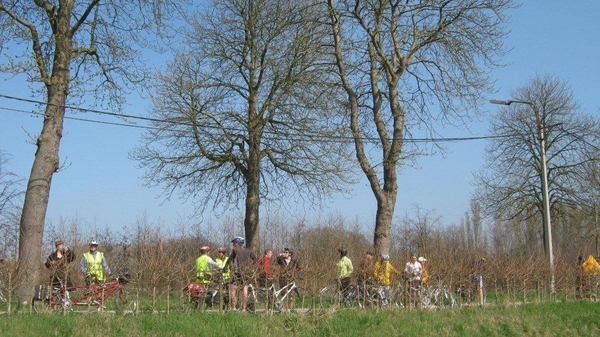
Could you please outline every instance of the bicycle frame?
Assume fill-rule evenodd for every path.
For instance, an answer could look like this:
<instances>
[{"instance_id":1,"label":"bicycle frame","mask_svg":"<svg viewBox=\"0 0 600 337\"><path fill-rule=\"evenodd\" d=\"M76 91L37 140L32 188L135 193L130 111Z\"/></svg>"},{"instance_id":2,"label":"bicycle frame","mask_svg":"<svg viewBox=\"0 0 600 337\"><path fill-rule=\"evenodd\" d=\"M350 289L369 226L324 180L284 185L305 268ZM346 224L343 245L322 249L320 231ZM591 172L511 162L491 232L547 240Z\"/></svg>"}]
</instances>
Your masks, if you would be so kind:
<instances>
[{"instance_id":1,"label":"bicycle frame","mask_svg":"<svg viewBox=\"0 0 600 337\"><path fill-rule=\"evenodd\" d=\"M75 306L98 307L98 310L102 310L105 300L118 290L119 292L119 299L124 302L128 301L121 297L127 295L123 290L123 285L127 281L118 277L104 284L77 285L68 287L61 283L58 287L54 287L46 294L46 298L39 297L34 299L32 304L36 313L38 310L38 305L44 305L43 302L54 311L59 310L71 310ZM72 293L84 293L80 296L72 297ZM41 288L45 287L50 288L46 286L40 286Z\"/></svg>"},{"instance_id":2,"label":"bicycle frame","mask_svg":"<svg viewBox=\"0 0 600 337\"><path fill-rule=\"evenodd\" d=\"M265 292L267 296L267 303L273 303L273 310L281 311L283 307L283 301L290 296L291 293L295 291L299 296L298 290L299 288L296 283L293 281L287 284L278 290L276 290L275 285L271 284L268 288L257 288L261 291ZM255 303L260 302L256 293L256 288L251 284L249 284L248 288L251 295L252 299Z\"/></svg>"}]
</instances>

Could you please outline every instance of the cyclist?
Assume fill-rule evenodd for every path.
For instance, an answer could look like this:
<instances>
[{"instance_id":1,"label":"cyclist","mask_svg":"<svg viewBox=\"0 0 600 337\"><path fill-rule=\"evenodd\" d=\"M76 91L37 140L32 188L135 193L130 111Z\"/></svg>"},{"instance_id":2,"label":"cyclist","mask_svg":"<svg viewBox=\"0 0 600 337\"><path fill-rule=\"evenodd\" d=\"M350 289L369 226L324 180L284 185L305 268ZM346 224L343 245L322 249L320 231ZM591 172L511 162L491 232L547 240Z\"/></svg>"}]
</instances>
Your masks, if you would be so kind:
<instances>
[{"instance_id":1,"label":"cyclist","mask_svg":"<svg viewBox=\"0 0 600 337\"><path fill-rule=\"evenodd\" d=\"M209 246L202 246L200 249L200 256L196 260L196 282L206 285L213 282L212 273L213 268L219 269L219 270L224 268L214 261L208 254L211 249Z\"/></svg>"},{"instance_id":2,"label":"cyclist","mask_svg":"<svg viewBox=\"0 0 600 337\"><path fill-rule=\"evenodd\" d=\"M357 280L358 284L362 287L372 284L373 278L373 258L374 254L370 251L366 251L357 269L356 276L357 274Z\"/></svg>"},{"instance_id":3,"label":"cyclist","mask_svg":"<svg viewBox=\"0 0 600 337\"><path fill-rule=\"evenodd\" d=\"M382 254L380 259L375 262L373 270L373 276L375 280L377 280L380 286L378 290L379 295L382 300L382 305L387 305L391 294L391 289L390 287L392 275L400 275L397 269L389 262L389 258L390 258L388 254Z\"/></svg>"},{"instance_id":4,"label":"cyclist","mask_svg":"<svg viewBox=\"0 0 600 337\"><path fill-rule=\"evenodd\" d=\"M347 249L342 247L337 250L340 254L340 258L336 264L339 270L339 277L340 289L342 294L346 295L348 288L349 290L351 280L351 276L354 268L353 269L352 261L347 257L348 251Z\"/></svg>"},{"instance_id":5,"label":"cyclist","mask_svg":"<svg viewBox=\"0 0 600 337\"><path fill-rule=\"evenodd\" d=\"M484 287L483 274L487 260L483 257L473 263L472 268L473 272L470 278L476 282L479 304L480 305L484 305Z\"/></svg>"},{"instance_id":6,"label":"cyclist","mask_svg":"<svg viewBox=\"0 0 600 337\"><path fill-rule=\"evenodd\" d=\"M60 287L62 281L68 287L72 286L71 278L69 276L68 264L75 260L76 254L65 245L64 241L59 240L55 242L55 251L48 256L44 266L52 271L50 271L51 283L53 287Z\"/></svg>"},{"instance_id":7,"label":"cyclist","mask_svg":"<svg viewBox=\"0 0 600 337\"><path fill-rule=\"evenodd\" d=\"M300 271L300 266L297 259L293 258L294 252L292 249L286 247L283 254L280 254L277 259L277 262L280 267L279 284L280 288L281 288L294 281L295 277ZM288 304L290 308L293 308L293 302L294 300L293 293L290 293L288 299ZM297 289L295 293L298 293Z\"/></svg>"},{"instance_id":8,"label":"cyclist","mask_svg":"<svg viewBox=\"0 0 600 337\"><path fill-rule=\"evenodd\" d=\"M98 251L98 247L99 245L97 241L90 241L90 249L88 252L84 253L80 262L80 267L81 271L85 278L87 284L98 283L104 282L105 278L105 272L108 276L112 275L103 252Z\"/></svg>"},{"instance_id":9,"label":"cyclist","mask_svg":"<svg viewBox=\"0 0 600 337\"><path fill-rule=\"evenodd\" d=\"M421 264L422 268L421 282L421 286L426 287L428 286L429 272L428 274L427 265L427 259L423 257L419 257L417 261Z\"/></svg>"},{"instance_id":10,"label":"cyclist","mask_svg":"<svg viewBox=\"0 0 600 337\"><path fill-rule=\"evenodd\" d=\"M412 254L411 257L411 261L408 262L405 266L404 273L407 278L408 278L409 282L419 285L420 284L423 268L422 270L422 265L418 262L416 254Z\"/></svg>"},{"instance_id":11,"label":"cyclist","mask_svg":"<svg viewBox=\"0 0 600 337\"><path fill-rule=\"evenodd\" d=\"M262 268L259 274L259 282L261 287L270 287L273 283L274 275L272 269L271 262L271 258L274 252L270 249L266 249L263 256L259 262L259 264Z\"/></svg>"},{"instance_id":12,"label":"cyclist","mask_svg":"<svg viewBox=\"0 0 600 337\"><path fill-rule=\"evenodd\" d=\"M227 248L225 247L220 247L218 250L218 255L215 259L215 262L219 264L223 268L221 274L222 278L225 282L229 281L231 273L229 268L225 268L227 264L228 258L229 257L225 254L227 253Z\"/></svg>"},{"instance_id":13,"label":"cyclist","mask_svg":"<svg viewBox=\"0 0 600 337\"><path fill-rule=\"evenodd\" d=\"M232 252L229 257L227 264L233 271L229 289L230 293L231 309L236 310L237 300L237 295L238 287L242 286L243 290L242 305L241 310L246 311L247 306L249 277L254 271L256 264L256 258L253 252L244 247L245 241L243 237L236 237L231 240L233 247Z\"/></svg>"}]
</instances>

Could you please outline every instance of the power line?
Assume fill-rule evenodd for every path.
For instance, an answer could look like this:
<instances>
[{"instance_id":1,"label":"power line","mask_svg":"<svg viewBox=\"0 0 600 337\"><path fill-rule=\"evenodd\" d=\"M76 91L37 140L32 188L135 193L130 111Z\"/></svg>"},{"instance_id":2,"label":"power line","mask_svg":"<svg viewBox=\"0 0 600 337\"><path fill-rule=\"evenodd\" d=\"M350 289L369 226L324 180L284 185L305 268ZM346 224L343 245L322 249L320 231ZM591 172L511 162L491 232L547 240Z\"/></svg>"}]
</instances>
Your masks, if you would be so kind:
<instances>
[{"instance_id":1,"label":"power line","mask_svg":"<svg viewBox=\"0 0 600 337\"><path fill-rule=\"evenodd\" d=\"M192 123L140 116L99 110L65 105L64 108L85 112L93 113L115 117L126 118L148 121L156 123L166 123L185 126L193 126ZM452 142L471 141L512 137L517 135L503 135L499 136L454 137L440 138L418 138L402 139L406 142L419 143L429 143ZM159 130L162 128L145 125L141 125L113 122L100 121L91 119L68 116L64 116L65 119L108 125L154 130ZM349 136L336 136L317 134L312 135L306 134L305 136L312 138L317 138L349 142L354 140ZM42 105L46 105L49 103L35 100L0 94L1 98ZM0 110L3 110L43 116L43 113L4 107L0 106ZM363 141L373 142L378 141L378 138L370 137L364 137ZM219 129L222 128L212 125L198 125L205 128ZM244 132L248 130L231 128L227 128L228 131L233 131ZM288 138L278 138L280 140L301 140L291 138L293 135L287 134ZM280 137L282 133L267 132L273 135ZM272 140L277 138L270 137Z\"/></svg>"},{"instance_id":2,"label":"power line","mask_svg":"<svg viewBox=\"0 0 600 337\"><path fill-rule=\"evenodd\" d=\"M64 116L64 119L74 120L93 123L108 125L128 127L137 128L149 129L153 129L153 127L139 125L122 123L112 122L101 121L89 119L74 117L68 116ZM30 114L31 115L42 116L45 114L37 112L18 109L4 107L0 106L0 110L5 110L15 112Z\"/></svg>"}]
</instances>

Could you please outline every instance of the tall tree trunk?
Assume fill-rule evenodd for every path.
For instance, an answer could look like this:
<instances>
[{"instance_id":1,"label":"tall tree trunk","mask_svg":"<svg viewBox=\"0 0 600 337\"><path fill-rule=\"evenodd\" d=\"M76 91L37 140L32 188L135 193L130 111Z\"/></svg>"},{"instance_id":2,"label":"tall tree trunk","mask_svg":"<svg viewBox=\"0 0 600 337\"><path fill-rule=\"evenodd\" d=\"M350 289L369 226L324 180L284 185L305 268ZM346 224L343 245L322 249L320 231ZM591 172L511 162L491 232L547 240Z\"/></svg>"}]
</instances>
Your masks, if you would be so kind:
<instances>
[{"instance_id":1,"label":"tall tree trunk","mask_svg":"<svg viewBox=\"0 0 600 337\"><path fill-rule=\"evenodd\" d=\"M381 191L377 200L377 207L374 234L374 248L376 256L380 256L382 254L389 254L390 248L391 232L391 228L395 207L397 192L387 192Z\"/></svg>"},{"instance_id":2,"label":"tall tree trunk","mask_svg":"<svg viewBox=\"0 0 600 337\"><path fill-rule=\"evenodd\" d=\"M261 153L262 121L257 113L257 97L256 93L252 93L249 98L249 123L248 127L249 131L248 146L249 144L246 175L246 184L247 188L246 197L246 205L244 224L246 244L247 248L252 249L258 248L259 242L258 232L259 222L260 196Z\"/></svg>"},{"instance_id":3,"label":"tall tree trunk","mask_svg":"<svg viewBox=\"0 0 600 337\"><path fill-rule=\"evenodd\" d=\"M259 190L260 180L259 170L250 170L250 172L257 171L257 172L251 174L247 179L247 185L246 204L244 224L246 244L247 248L252 249L258 248L259 240L258 232L259 220L260 196Z\"/></svg>"},{"instance_id":4,"label":"tall tree trunk","mask_svg":"<svg viewBox=\"0 0 600 337\"><path fill-rule=\"evenodd\" d=\"M72 5L61 6L57 12L54 35L55 44L51 76L46 71L46 65L41 54L36 54L41 76L47 91L47 105L45 109L43 128L37 140L37 149L27 187L20 224L19 253L16 280L16 295L21 303L30 301L33 297L35 285L40 283L41 256L43 243L43 235L52 177L59 167L59 147L62 136L65 107L69 89L70 74L69 70L72 53L72 46L70 24Z\"/></svg>"},{"instance_id":5,"label":"tall tree trunk","mask_svg":"<svg viewBox=\"0 0 600 337\"><path fill-rule=\"evenodd\" d=\"M41 258L44 226L50 191L52 177L59 167L59 146L62 135L64 111L67 89L67 85L57 85L55 90L49 90L49 97L46 109L42 131L37 141L37 149L27 187L20 224L20 230L16 287L16 295L20 302L29 302L33 297L35 283L39 283L40 271L42 267Z\"/></svg>"}]
</instances>

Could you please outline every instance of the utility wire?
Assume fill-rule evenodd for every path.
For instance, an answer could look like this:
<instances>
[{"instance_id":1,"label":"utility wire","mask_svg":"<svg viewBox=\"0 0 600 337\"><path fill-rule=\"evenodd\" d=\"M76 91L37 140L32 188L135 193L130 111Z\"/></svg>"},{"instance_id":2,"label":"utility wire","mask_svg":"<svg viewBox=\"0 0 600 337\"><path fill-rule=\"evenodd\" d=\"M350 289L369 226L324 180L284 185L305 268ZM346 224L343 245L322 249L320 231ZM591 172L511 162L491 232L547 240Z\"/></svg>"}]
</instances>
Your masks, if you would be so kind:
<instances>
[{"instance_id":1,"label":"utility wire","mask_svg":"<svg viewBox=\"0 0 600 337\"><path fill-rule=\"evenodd\" d=\"M76 107L67 105L63 108L102 115L148 121L156 123L166 123L185 126L192 126L192 123L133 115L119 113L86 108ZM451 142L470 141L513 137L518 135L501 135L497 136L456 137L440 138L416 138L404 139L402 141L416 143L441 142ZM65 119L108 125L154 130L161 130L162 128L152 126L113 122L100 121L91 119L68 116L64 116ZM306 137L343 141L353 141L352 137L335 136L316 134L310 135L309 133ZM4 98L12 100L43 105L47 105L49 103L35 100L0 94L0 98ZM11 108L0 106L0 110L31 114L43 117L43 113ZM213 125L198 125L206 128L221 129ZM366 141L376 141L379 139L372 137L362 138ZM296 135L288 135L287 139L278 138L281 140L300 140L291 138ZM228 128L229 131L238 131L245 132L241 129ZM270 133L274 135L281 136L281 134ZM273 137L268 138L275 139Z\"/></svg>"}]
</instances>

